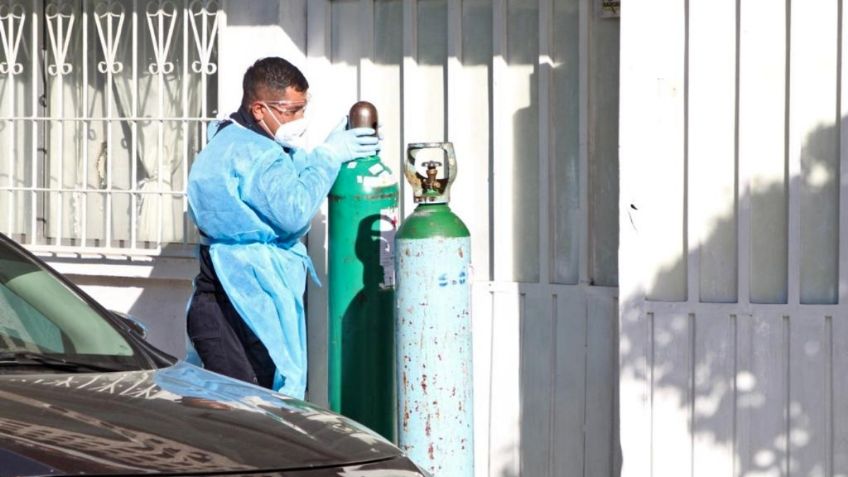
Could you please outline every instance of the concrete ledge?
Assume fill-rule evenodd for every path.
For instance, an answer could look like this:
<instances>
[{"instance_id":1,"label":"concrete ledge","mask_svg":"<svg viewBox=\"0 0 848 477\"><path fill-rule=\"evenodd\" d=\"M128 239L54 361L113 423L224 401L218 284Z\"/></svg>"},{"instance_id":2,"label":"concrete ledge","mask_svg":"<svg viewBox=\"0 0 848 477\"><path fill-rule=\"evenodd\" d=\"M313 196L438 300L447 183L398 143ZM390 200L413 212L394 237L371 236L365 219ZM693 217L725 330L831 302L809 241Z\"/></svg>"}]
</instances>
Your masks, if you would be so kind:
<instances>
[{"instance_id":1,"label":"concrete ledge","mask_svg":"<svg viewBox=\"0 0 848 477\"><path fill-rule=\"evenodd\" d=\"M164 280L185 280L192 281L200 269L196 258L151 257L91 258L76 257L42 256L41 258L53 268L64 275L133 278Z\"/></svg>"}]
</instances>

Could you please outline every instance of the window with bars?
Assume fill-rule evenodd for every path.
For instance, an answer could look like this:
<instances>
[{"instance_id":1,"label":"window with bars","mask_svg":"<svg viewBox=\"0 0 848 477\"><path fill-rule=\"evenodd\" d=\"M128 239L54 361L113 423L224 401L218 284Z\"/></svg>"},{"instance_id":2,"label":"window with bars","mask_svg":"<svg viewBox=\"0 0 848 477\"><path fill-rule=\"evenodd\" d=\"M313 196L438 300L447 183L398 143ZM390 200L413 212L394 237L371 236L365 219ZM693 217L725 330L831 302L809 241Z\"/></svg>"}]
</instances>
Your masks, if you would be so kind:
<instances>
[{"instance_id":1,"label":"window with bars","mask_svg":"<svg viewBox=\"0 0 848 477\"><path fill-rule=\"evenodd\" d=\"M0 231L33 248L57 251L132 254L161 254L165 249L185 250L197 237L187 213L185 185L192 158L206 141L206 124L216 115L217 67L217 43L220 6L213 0L47 0L0 0Z\"/></svg>"}]
</instances>

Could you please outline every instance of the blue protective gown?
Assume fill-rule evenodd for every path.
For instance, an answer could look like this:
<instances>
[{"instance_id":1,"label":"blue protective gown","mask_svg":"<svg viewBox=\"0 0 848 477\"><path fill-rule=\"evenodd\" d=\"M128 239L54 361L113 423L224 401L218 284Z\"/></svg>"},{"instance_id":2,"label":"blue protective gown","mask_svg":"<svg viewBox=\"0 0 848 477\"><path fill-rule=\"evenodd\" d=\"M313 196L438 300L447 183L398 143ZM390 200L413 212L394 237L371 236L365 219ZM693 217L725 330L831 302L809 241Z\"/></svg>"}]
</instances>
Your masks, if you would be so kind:
<instances>
[{"instance_id":1,"label":"blue protective gown","mask_svg":"<svg viewBox=\"0 0 848 477\"><path fill-rule=\"evenodd\" d=\"M306 274L315 272L301 239L309 229L310 223L332 186L341 165L328 148L319 147L309 153L299 149L290 154L273 140L235 123L221 129L216 122L209 127L209 142L197 157L191 169L187 190L191 212L198 227L209 239L211 260L224 290L243 320L264 344L276 367L273 389L302 400L305 394L307 365L305 317L303 302Z\"/></svg>"}]
</instances>

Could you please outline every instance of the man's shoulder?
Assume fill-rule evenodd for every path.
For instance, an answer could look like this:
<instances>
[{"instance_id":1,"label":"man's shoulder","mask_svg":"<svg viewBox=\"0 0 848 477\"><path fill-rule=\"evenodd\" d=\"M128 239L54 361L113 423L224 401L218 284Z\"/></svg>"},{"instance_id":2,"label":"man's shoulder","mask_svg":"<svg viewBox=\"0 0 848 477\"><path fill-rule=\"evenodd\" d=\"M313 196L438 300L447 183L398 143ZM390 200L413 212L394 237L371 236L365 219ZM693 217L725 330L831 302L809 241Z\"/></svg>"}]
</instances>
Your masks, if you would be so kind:
<instances>
[{"instance_id":1,"label":"man's shoulder","mask_svg":"<svg viewBox=\"0 0 848 477\"><path fill-rule=\"evenodd\" d=\"M211 168L215 170L221 167L231 168L244 174L272 163L285 160L289 156L281 146L271 139L235 124L231 124L212 137L198 155L195 164L202 164L201 168Z\"/></svg>"},{"instance_id":2,"label":"man's shoulder","mask_svg":"<svg viewBox=\"0 0 848 477\"><path fill-rule=\"evenodd\" d=\"M276 143L268 138L236 123L230 120L210 123L210 128L209 135L210 139L208 144L215 142L220 142L235 141L253 143L265 145L272 145Z\"/></svg>"},{"instance_id":3,"label":"man's shoulder","mask_svg":"<svg viewBox=\"0 0 848 477\"><path fill-rule=\"evenodd\" d=\"M264 153L278 149L283 151L274 141L243 127L236 124L229 124L216 131L210 131L209 138L204 148L201 150L199 158L203 156L211 154L217 156L224 153L240 155L241 154L254 155Z\"/></svg>"}]
</instances>

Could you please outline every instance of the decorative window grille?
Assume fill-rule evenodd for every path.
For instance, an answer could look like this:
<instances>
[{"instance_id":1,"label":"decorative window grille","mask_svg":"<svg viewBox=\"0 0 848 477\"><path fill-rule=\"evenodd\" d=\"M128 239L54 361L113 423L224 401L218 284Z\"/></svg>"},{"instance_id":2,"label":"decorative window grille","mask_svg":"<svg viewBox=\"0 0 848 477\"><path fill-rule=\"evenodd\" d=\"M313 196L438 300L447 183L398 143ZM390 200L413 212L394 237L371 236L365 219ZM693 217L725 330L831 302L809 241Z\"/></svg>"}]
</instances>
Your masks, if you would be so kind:
<instances>
[{"instance_id":1,"label":"decorative window grille","mask_svg":"<svg viewBox=\"0 0 848 477\"><path fill-rule=\"evenodd\" d=\"M0 230L32 249L61 252L137 255L157 255L169 250L184 250L196 240L196 233L188 217L185 187L192 158L206 141L206 124L216 115L217 67L217 36L221 7L213 0L48 0L0 0Z\"/></svg>"}]
</instances>

